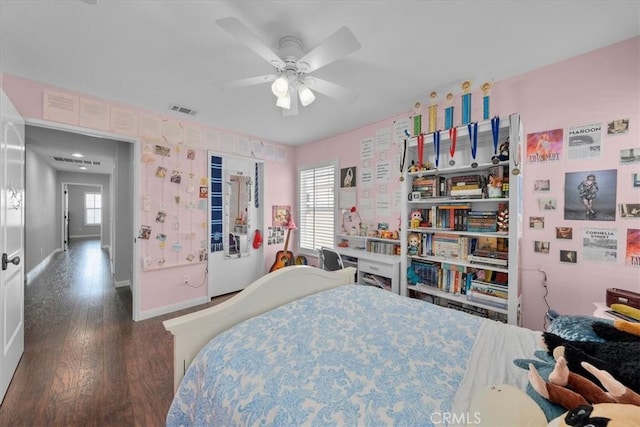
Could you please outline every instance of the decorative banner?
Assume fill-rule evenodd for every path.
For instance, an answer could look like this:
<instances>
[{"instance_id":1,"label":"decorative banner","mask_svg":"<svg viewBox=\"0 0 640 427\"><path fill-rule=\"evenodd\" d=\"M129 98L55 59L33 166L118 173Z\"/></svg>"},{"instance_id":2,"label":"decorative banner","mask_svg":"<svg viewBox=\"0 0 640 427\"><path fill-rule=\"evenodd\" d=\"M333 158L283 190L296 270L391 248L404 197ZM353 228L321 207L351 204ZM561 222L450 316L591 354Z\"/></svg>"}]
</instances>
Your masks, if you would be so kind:
<instances>
[{"instance_id":1,"label":"decorative banner","mask_svg":"<svg viewBox=\"0 0 640 427\"><path fill-rule=\"evenodd\" d=\"M462 99L462 109L461 107L462 112L461 117L463 125L471 122L471 95L470 91L471 87L471 81L467 80L462 83L461 86L463 92Z\"/></svg>"},{"instance_id":2,"label":"decorative banner","mask_svg":"<svg viewBox=\"0 0 640 427\"><path fill-rule=\"evenodd\" d=\"M217 156L211 156L211 242L211 252L223 251L223 198L222 175L222 158Z\"/></svg>"},{"instance_id":3,"label":"decorative banner","mask_svg":"<svg viewBox=\"0 0 640 427\"><path fill-rule=\"evenodd\" d=\"M490 101L489 96L492 86L492 82L486 82L482 84L481 88L483 95L483 120L485 120L489 119L490 113Z\"/></svg>"},{"instance_id":4,"label":"decorative banner","mask_svg":"<svg viewBox=\"0 0 640 427\"><path fill-rule=\"evenodd\" d=\"M449 129L453 127L454 110L453 101L453 94L449 92L446 96L446 101L448 105L445 109L445 129Z\"/></svg>"},{"instance_id":5,"label":"decorative banner","mask_svg":"<svg viewBox=\"0 0 640 427\"><path fill-rule=\"evenodd\" d=\"M428 108L428 119L429 117L428 126L428 132L430 133L435 131L437 127L437 92L433 91L429 94L430 100L430 104Z\"/></svg>"},{"instance_id":6,"label":"decorative banner","mask_svg":"<svg viewBox=\"0 0 640 427\"><path fill-rule=\"evenodd\" d=\"M420 102L416 102L414 106L413 127L413 135L416 136L421 134L422 132L422 128L421 117L422 107Z\"/></svg>"}]
</instances>

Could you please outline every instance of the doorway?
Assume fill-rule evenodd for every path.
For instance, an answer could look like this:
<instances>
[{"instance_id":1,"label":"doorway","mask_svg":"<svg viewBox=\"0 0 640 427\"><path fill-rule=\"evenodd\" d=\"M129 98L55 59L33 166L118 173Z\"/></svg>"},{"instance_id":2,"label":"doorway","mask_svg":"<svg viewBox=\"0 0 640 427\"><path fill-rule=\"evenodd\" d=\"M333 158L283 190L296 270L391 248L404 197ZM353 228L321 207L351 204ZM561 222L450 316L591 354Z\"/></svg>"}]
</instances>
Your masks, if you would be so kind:
<instances>
[{"instance_id":1,"label":"doorway","mask_svg":"<svg viewBox=\"0 0 640 427\"><path fill-rule=\"evenodd\" d=\"M25 227L25 267L27 271L45 267L55 253L63 251L65 238L64 203L64 186L86 184L100 189L103 214L99 233L103 248L108 252L113 280L116 286L130 286L133 298L132 319L136 320L138 308L136 282L138 272L133 268L136 249L132 238L137 208L137 188L138 165L133 160L138 149L136 141L86 129L28 119L25 131L26 148ZM74 229L74 225L84 225L84 214L75 220L71 217L69 237L94 234Z\"/></svg>"}]
</instances>

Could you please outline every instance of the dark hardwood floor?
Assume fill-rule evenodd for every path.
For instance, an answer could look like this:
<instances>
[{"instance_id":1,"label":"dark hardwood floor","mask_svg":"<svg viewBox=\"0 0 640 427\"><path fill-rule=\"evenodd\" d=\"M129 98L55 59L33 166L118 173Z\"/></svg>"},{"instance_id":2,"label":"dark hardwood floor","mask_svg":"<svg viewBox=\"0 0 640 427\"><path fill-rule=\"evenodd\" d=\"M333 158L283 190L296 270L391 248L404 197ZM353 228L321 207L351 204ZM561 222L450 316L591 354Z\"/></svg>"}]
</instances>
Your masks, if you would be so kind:
<instances>
[{"instance_id":1,"label":"dark hardwood floor","mask_svg":"<svg viewBox=\"0 0 640 427\"><path fill-rule=\"evenodd\" d=\"M210 303L176 313L138 322L132 322L132 296L129 288L114 288L106 252L102 250L98 240L73 240L68 252L57 253L46 269L27 286L25 294L25 350L0 409L0 426L162 426L173 396L172 376L172 337L161 325L162 320L219 303L230 296L216 298Z\"/></svg>"}]
</instances>

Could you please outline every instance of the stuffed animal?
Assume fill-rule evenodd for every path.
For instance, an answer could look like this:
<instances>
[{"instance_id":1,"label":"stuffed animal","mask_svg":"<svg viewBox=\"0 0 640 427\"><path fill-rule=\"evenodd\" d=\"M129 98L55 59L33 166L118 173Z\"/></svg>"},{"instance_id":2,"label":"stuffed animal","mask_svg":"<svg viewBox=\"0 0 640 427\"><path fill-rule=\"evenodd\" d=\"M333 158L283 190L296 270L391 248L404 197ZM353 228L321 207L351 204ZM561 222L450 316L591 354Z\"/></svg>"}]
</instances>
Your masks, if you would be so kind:
<instances>
[{"instance_id":1,"label":"stuffed animal","mask_svg":"<svg viewBox=\"0 0 640 427\"><path fill-rule=\"evenodd\" d=\"M640 344L640 337L627 341L583 342L566 340L554 334L543 332L543 339L548 351L557 361L561 355L567 360L568 369L593 381L597 379L589 372L582 367L581 362L587 362L596 367L606 371L617 378L623 379L626 386L636 392L640 392ZM607 329L606 327L598 326L594 331ZM626 334L627 338L633 334Z\"/></svg>"},{"instance_id":2,"label":"stuffed animal","mask_svg":"<svg viewBox=\"0 0 640 427\"><path fill-rule=\"evenodd\" d=\"M564 358L559 356L553 371L549 374L549 382L545 382L538 373L534 365L530 363L528 378L535 391L546 399L559 404L570 410L582 405L587 405L601 403L614 403L629 404L640 406L640 395L631 390L605 371L601 370L586 362L581 363L582 367L596 378L603 386L606 391L591 381L582 376L570 371Z\"/></svg>"},{"instance_id":3,"label":"stuffed animal","mask_svg":"<svg viewBox=\"0 0 640 427\"><path fill-rule=\"evenodd\" d=\"M501 384L484 388L473 397L467 413L467 425L490 427L569 427L585 427L590 425L594 427L640 427L640 407L634 405L615 403L603 403L578 407L568 411L548 422L542 411L531 398L518 388L508 385Z\"/></svg>"}]
</instances>

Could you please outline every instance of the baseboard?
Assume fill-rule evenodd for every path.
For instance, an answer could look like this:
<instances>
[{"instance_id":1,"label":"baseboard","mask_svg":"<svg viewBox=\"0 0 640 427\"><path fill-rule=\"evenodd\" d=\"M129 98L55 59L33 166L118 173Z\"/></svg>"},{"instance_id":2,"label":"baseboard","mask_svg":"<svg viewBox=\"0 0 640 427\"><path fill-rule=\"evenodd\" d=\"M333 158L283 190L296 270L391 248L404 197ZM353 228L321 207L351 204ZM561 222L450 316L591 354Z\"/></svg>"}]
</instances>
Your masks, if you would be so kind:
<instances>
[{"instance_id":1,"label":"baseboard","mask_svg":"<svg viewBox=\"0 0 640 427\"><path fill-rule=\"evenodd\" d=\"M43 271L51 260L54 255L59 252L62 252L63 249L57 248L44 259L36 266L27 273L26 278L26 282L27 284Z\"/></svg>"},{"instance_id":2,"label":"baseboard","mask_svg":"<svg viewBox=\"0 0 640 427\"><path fill-rule=\"evenodd\" d=\"M99 238L102 236L99 234L95 234L91 235L70 235L69 237L70 239L87 238Z\"/></svg>"},{"instance_id":3,"label":"baseboard","mask_svg":"<svg viewBox=\"0 0 640 427\"><path fill-rule=\"evenodd\" d=\"M153 309L142 312L140 314L138 321L147 319L171 313L180 310L192 307L210 302L209 298L205 296L206 297L201 297L191 300L185 301L178 303Z\"/></svg>"},{"instance_id":4,"label":"baseboard","mask_svg":"<svg viewBox=\"0 0 640 427\"><path fill-rule=\"evenodd\" d=\"M121 281L116 281L115 280L114 285L116 288L125 287L130 287L131 285L131 283L129 279Z\"/></svg>"}]
</instances>

